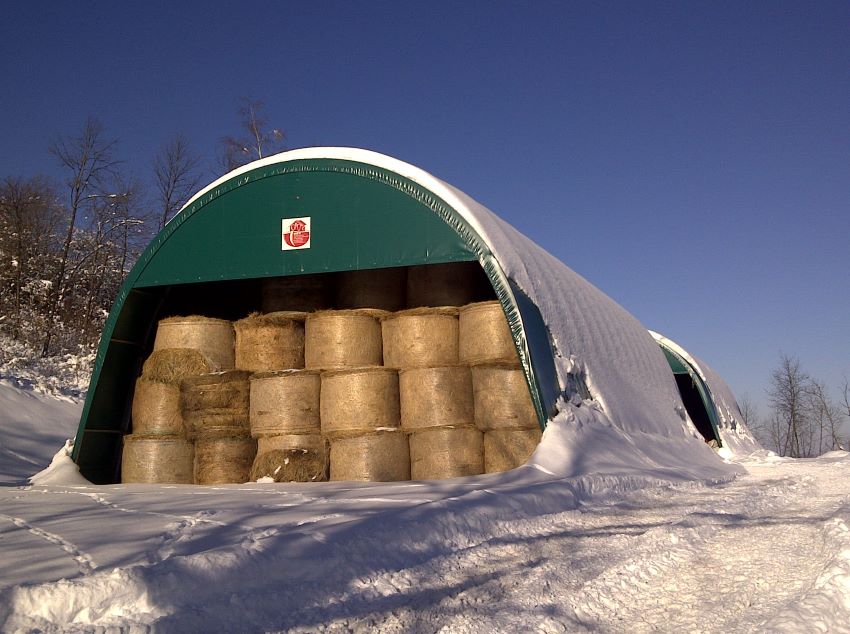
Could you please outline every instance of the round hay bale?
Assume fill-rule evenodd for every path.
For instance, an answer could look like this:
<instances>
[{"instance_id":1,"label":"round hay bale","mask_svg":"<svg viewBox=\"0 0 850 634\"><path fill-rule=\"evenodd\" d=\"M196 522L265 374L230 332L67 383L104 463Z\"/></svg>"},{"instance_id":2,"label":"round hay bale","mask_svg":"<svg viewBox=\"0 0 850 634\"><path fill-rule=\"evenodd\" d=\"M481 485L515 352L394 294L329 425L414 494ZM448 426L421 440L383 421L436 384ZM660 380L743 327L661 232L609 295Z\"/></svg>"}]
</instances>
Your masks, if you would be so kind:
<instances>
[{"instance_id":1,"label":"round hay bale","mask_svg":"<svg viewBox=\"0 0 850 634\"><path fill-rule=\"evenodd\" d=\"M459 326L459 357L461 362L470 364L487 363L520 363L511 332L501 304L497 301L491 301L467 305L460 309Z\"/></svg>"},{"instance_id":2,"label":"round hay bale","mask_svg":"<svg viewBox=\"0 0 850 634\"><path fill-rule=\"evenodd\" d=\"M226 370L234 368L234 337L232 323L226 320L199 316L177 316L159 320L154 346L154 351L169 348L187 348L197 350L203 354L212 365L212 370Z\"/></svg>"},{"instance_id":3,"label":"round hay bale","mask_svg":"<svg viewBox=\"0 0 850 634\"><path fill-rule=\"evenodd\" d=\"M184 422L188 433L194 437L203 436L209 429L222 428L248 431L250 427L249 422L249 398L250 390L249 381L250 373L242 370L230 370L230 371L187 378L181 382L181 406Z\"/></svg>"},{"instance_id":4,"label":"round hay bale","mask_svg":"<svg viewBox=\"0 0 850 634\"><path fill-rule=\"evenodd\" d=\"M320 412L322 433L329 436L352 435L362 432L397 428L399 424L399 411L398 374L396 370L380 367L367 367L326 372L322 374L321 382Z\"/></svg>"},{"instance_id":5,"label":"round hay bale","mask_svg":"<svg viewBox=\"0 0 850 634\"><path fill-rule=\"evenodd\" d=\"M483 431L495 429L533 429L540 426L523 371L511 365L495 365L472 366L473 394L476 426Z\"/></svg>"},{"instance_id":6,"label":"round hay bale","mask_svg":"<svg viewBox=\"0 0 850 634\"><path fill-rule=\"evenodd\" d=\"M539 428L533 429L501 429L491 430L484 433L484 466L486 474L506 471L522 466L527 461L539 444L543 432Z\"/></svg>"},{"instance_id":7,"label":"round hay bale","mask_svg":"<svg viewBox=\"0 0 850 634\"><path fill-rule=\"evenodd\" d=\"M254 437L269 435L320 433L320 399L321 379L318 371L302 370L255 375L250 382L250 396L249 415L251 432Z\"/></svg>"},{"instance_id":8,"label":"round hay bale","mask_svg":"<svg viewBox=\"0 0 850 634\"><path fill-rule=\"evenodd\" d=\"M304 367L304 321L306 313L287 311L265 314L254 313L245 318L234 323L235 337L235 367L253 372L264 372Z\"/></svg>"},{"instance_id":9,"label":"round hay bale","mask_svg":"<svg viewBox=\"0 0 850 634\"><path fill-rule=\"evenodd\" d=\"M184 438L163 436L147 436L134 434L124 436L123 443L121 474L121 483L193 484L193 444Z\"/></svg>"},{"instance_id":10,"label":"round hay bale","mask_svg":"<svg viewBox=\"0 0 850 634\"><path fill-rule=\"evenodd\" d=\"M282 311L301 311L310 312L330 308L334 291L334 276L330 274L304 274L282 277L264 278L261 283L261 302L262 312L267 313Z\"/></svg>"},{"instance_id":11,"label":"round hay bale","mask_svg":"<svg viewBox=\"0 0 850 634\"><path fill-rule=\"evenodd\" d=\"M185 378L213 372L212 363L198 350L187 348L165 348L153 351L143 365L142 377L149 380L176 386Z\"/></svg>"},{"instance_id":12,"label":"round hay bale","mask_svg":"<svg viewBox=\"0 0 850 634\"><path fill-rule=\"evenodd\" d=\"M131 416L133 432L137 435L165 435L186 436L180 403L180 390L178 386L139 378L136 382L133 399Z\"/></svg>"},{"instance_id":13,"label":"round hay bale","mask_svg":"<svg viewBox=\"0 0 850 634\"><path fill-rule=\"evenodd\" d=\"M338 277L337 296L336 305L340 308L373 308L394 311L406 307L406 269L402 267L347 271L341 272Z\"/></svg>"},{"instance_id":14,"label":"round hay bale","mask_svg":"<svg viewBox=\"0 0 850 634\"><path fill-rule=\"evenodd\" d=\"M382 349L381 326L379 318L386 315L384 311L360 309L356 310L324 311L308 315L305 326L305 367L309 369L330 369L376 365L382 365Z\"/></svg>"},{"instance_id":15,"label":"round hay bale","mask_svg":"<svg viewBox=\"0 0 850 634\"><path fill-rule=\"evenodd\" d=\"M408 268L407 285L407 305L411 307L434 306L461 306L484 299L492 295L493 291L485 274L479 263L475 262L457 262L412 266Z\"/></svg>"},{"instance_id":16,"label":"round hay bale","mask_svg":"<svg viewBox=\"0 0 850 634\"><path fill-rule=\"evenodd\" d=\"M198 438L195 442L194 476L196 483L205 485L235 483L244 483L249 481L251 468L256 454L257 444L254 439L246 435L232 435Z\"/></svg>"},{"instance_id":17,"label":"round hay bale","mask_svg":"<svg viewBox=\"0 0 850 634\"><path fill-rule=\"evenodd\" d=\"M471 373L467 366L443 366L443 367L408 369L399 372L400 417L402 429L410 431L428 427L449 426L472 426L474 422L474 411Z\"/></svg>"},{"instance_id":18,"label":"round hay bale","mask_svg":"<svg viewBox=\"0 0 850 634\"><path fill-rule=\"evenodd\" d=\"M327 480L328 452L324 439L318 434L309 434L305 435L283 435L262 437L258 439L257 454L251 470L251 480L255 481L263 477L271 477L277 482L310 482Z\"/></svg>"},{"instance_id":19,"label":"round hay bale","mask_svg":"<svg viewBox=\"0 0 850 634\"><path fill-rule=\"evenodd\" d=\"M409 436L411 468L411 479L416 480L431 480L476 475L484 472L483 451L483 434L478 429L467 427L458 428L443 427L429 429L413 433Z\"/></svg>"},{"instance_id":20,"label":"round hay bale","mask_svg":"<svg viewBox=\"0 0 850 634\"><path fill-rule=\"evenodd\" d=\"M383 351L384 366L399 368L416 368L453 365L458 364L458 324L457 309L450 307L420 308L401 311L385 318L382 323Z\"/></svg>"},{"instance_id":21,"label":"round hay bale","mask_svg":"<svg viewBox=\"0 0 850 634\"><path fill-rule=\"evenodd\" d=\"M397 432L383 432L335 439L330 442L330 480L335 481L362 481L381 482L410 480L410 461L408 441L404 434Z\"/></svg>"}]
</instances>

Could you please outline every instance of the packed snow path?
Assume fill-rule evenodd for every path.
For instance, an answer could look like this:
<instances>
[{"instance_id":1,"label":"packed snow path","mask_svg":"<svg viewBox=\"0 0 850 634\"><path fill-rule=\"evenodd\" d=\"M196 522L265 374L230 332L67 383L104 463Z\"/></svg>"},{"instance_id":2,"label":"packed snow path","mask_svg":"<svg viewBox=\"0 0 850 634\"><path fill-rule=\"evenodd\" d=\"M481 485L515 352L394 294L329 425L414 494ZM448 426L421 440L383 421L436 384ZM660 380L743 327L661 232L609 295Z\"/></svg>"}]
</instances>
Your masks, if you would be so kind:
<instances>
[{"instance_id":1,"label":"packed snow path","mask_svg":"<svg viewBox=\"0 0 850 634\"><path fill-rule=\"evenodd\" d=\"M354 631L475 632L514 631L679 632L850 631L850 458L844 453L809 461L764 460L747 463L748 474L726 483L685 483L583 495L569 482L534 477L482 480L478 489L454 490L439 484L297 487L256 484L231 487L7 487L0 489L0 548L0 622L2 631L149 627L156 631Z\"/></svg>"}]
</instances>

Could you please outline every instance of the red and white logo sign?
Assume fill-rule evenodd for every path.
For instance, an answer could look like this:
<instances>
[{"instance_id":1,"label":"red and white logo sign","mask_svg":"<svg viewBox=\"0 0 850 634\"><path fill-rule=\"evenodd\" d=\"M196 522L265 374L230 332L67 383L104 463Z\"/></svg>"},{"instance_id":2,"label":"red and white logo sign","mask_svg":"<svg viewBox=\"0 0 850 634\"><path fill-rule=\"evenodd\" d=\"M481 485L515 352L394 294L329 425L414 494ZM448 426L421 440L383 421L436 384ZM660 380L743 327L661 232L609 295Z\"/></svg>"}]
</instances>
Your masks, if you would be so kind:
<instances>
[{"instance_id":1,"label":"red and white logo sign","mask_svg":"<svg viewBox=\"0 0 850 634\"><path fill-rule=\"evenodd\" d=\"M311 234L311 217L301 217L295 218L282 219L282 250L305 249L310 248Z\"/></svg>"}]
</instances>

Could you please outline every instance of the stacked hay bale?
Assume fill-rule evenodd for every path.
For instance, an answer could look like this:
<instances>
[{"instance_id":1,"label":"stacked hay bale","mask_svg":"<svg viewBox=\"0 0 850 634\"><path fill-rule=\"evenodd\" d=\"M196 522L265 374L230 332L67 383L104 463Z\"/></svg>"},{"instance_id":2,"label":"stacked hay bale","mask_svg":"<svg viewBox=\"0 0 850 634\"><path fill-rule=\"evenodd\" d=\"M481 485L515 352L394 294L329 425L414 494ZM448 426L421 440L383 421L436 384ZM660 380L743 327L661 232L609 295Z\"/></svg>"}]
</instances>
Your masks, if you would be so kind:
<instances>
[{"instance_id":1,"label":"stacked hay bale","mask_svg":"<svg viewBox=\"0 0 850 634\"><path fill-rule=\"evenodd\" d=\"M234 323L235 337L235 367L253 372L267 372L304 367L304 324L307 314L303 312L279 311L267 314L254 313Z\"/></svg>"},{"instance_id":2,"label":"stacked hay bale","mask_svg":"<svg viewBox=\"0 0 850 634\"><path fill-rule=\"evenodd\" d=\"M203 354L196 350L184 348L164 348L154 351L144 363L141 376L136 382L131 414L132 434L125 436L122 457L122 481L128 483L176 483L191 484L193 480L192 471L194 448L187 435L180 404L180 382L186 378L211 371L211 364Z\"/></svg>"},{"instance_id":3,"label":"stacked hay bale","mask_svg":"<svg viewBox=\"0 0 850 634\"><path fill-rule=\"evenodd\" d=\"M510 470L525 463L540 441L541 433L536 414L508 325L498 301L469 304L460 311L460 359L471 366L476 427L484 433L484 469L488 473Z\"/></svg>"},{"instance_id":4,"label":"stacked hay bale","mask_svg":"<svg viewBox=\"0 0 850 634\"><path fill-rule=\"evenodd\" d=\"M253 313L235 323L204 317L174 317L160 321L152 354L138 382L133 414L134 434L125 439L124 481L193 482L200 484L238 483L267 477L279 482L341 480L385 481L460 477L511 469L525 462L540 439L537 419L508 325L499 302L466 303L480 296L480 268L476 262L342 273L335 277L307 275L263 280L263 313ZM336 295L336 308L328 310L331 293Z\"/></svg>"},{"instance_id":5,"label":"stacked hay bale","mask_svg":"<svg viewBox=\"0 0 850 634\"><path fill-rule=\"evenodd\" d=\"M249 372L242 370L227 371L188 378L181 382L181 402L183 414L189 436L195 442L194 479L197 484L247 483L258 445L250 433L249 412Z\"/></svg>"},{"instance_id":6,"label":"stacked hay bale","mask_svg":"<svg viewBox=\"0 0 850 634\"><path fill-rule=\"evenodd\" d=\"M395 369L378 366L368 366L326 371L321 374L321 430L330 443L330 480L390 481L411 479L408 442L399 429L399 397L398 374Z\"/></svg>"},{"instance_id":7,"label":"stacked hay bale","mask_svg":"<svg viewBox=\"0 0 850 634\"><path fill-rule=\"evenodd\" d=\"M177 316L163 319L159 321L153 348L155 350L180 348L198 350L211 364L213 371L217 371L233 369L235 364L234 351L234 337L232 323L227 320L198 316Z\"/></svg>"},{"instance_id":8,"label":"stacked hay bale","mask_svg":"<svg viewBox=\"0 0 850 634\"><path fill-rule=\"evenodd\" d=\"M308 315L305 324L305 368L323 370L376 365L381 365L382 357L382 344L380 318L386 315L386 311L365 309L319 311Z\"/></svg>"},{"instance_id":9,"label":"stacked hay bale","mask_svg":"<svg viewBox=\"0 0 850 634\"><path fill-rule=\"evenodd\" d=\"M384 365L399 368L399 388L401 429L409 435L411 474L412 479L439 479L479 474L483 472L482 434L475 428L471 376L468 367L459 365L457 308L449 307L411 309L398 312L383 320Z\"/></svg>"},{"instance_id":10,"label":"stacked hay bale","mask_svg":"<svg viewBox=\"0 0 850 634\"><path fill-rule=\"evenodd\" d=\"M257 453L251 471L251 480L270 478L277 482L306 482L327 480L327 448L321 433L319 404L321 381L319 372L310 370L292 370L256 374L251 378L249 414L251 435L258 440Z\"/></svg>"}]
</instances>

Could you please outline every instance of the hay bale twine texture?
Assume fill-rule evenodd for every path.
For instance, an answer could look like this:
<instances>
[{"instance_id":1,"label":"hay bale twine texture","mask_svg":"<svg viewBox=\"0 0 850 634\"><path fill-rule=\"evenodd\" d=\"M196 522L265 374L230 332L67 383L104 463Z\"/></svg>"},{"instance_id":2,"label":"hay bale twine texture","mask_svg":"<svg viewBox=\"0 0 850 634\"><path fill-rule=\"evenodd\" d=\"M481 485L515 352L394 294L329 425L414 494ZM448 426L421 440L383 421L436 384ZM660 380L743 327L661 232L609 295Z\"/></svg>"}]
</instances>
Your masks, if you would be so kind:
<instances>
[{"instance_id":1,"label":"hay bale twine texture","mask_svg":"<svg viewBox=\"0 0 850 634\"><path fill-rule=\"evenodd\" d=\"M543 432L539 428L533 429L501 429L491 430L484 433L484 466L486 474L506 471L522 466L529 458L539 444Z\"/></svg>"},{"instance_id":2,"label":"hay bale twine texture","mask_svg":"<svg viewBox=\"0 0 850 634\"><path fill-rule=\"evenodd\" d=\"M324 311L307 315L305 327L305 366L309 369L330 369L376 365L382 365L382 343L380 318L386 315L384 311L361 309L356 310Z\"/></svg>"},{"instance_id":3,"label":"hay bale twine texture","mask_svg":"<svg viewBox=\"0 0 850 634\"><path fill-rule=\"evenodd\" d=\"M181 382L181 403L183 418L189 434L195 437L206 435L213 430L217 431L221 429L248 432L249 427L249 372L240 370L229 371L187 378Z\"/></svg>"},{"instance_id":4,"label":"hay bale twine texture","mask_svg":"<svg viewBox=\"0 0 850 634\"><path fill-rule=\"evenodd\" d=\"M235 337L235 367L253 372L263 372L304 367L304 321L307 314L302 312L284 311L266 314L255 313L234 323Z\"/></svg>"},{"instance_id":5,"label":"hay bale twine texture","mask_svg":"<svg viewBox=\"0 0 850 634\"><path fill-rule=\"evenodd\" d=\"M257 450L257 441L245 433L241 434L235 434L228 435L207 435L195 439L194 479L197 484L206 485L236 483L244 483L249 481L251 469Z\"/></svg>"},{"instance_id":6,"label":"hay bale twine texture","mask_svg":"<svg viewBox=\"0 0 850 634\"><path fill-rule=\"evenodd\" d=\"M473 390L470 369L465 366L442 366L442 367L407 369L399 372L400 415L402 428L409 431L436 426L472 426L474 422Z\"/></svg>"},{"instance_id":7,"label":"hay bale twine texture","mask_svg":"<svg viewBox=\"0 0 850 634\"><path fill-rule=\"evenodd\" d=\"M479 263L475 262L457 262L412 266L408 268L407 283L407 306L412 307L433 306L461 306L485 299L493 293L485 274Z\"/></svg>"},{"instance_id":8,"label":"hay bale twine texture","mask_svg":"<svg viewBox=\"0 0 850 634\"><path fill-rule=\"evenodd\" d=\"M453 365L458 364L458 324L457 309L450 307L418 308L398 312L385 318L382 323L383 349L384 366L398 368L416 368Z\"/></svg>"},{"instance_id":9,"label":"hay bale twine texture","mask_svg":"<svg viewBox=\"0 0 850 634\"><path fill-rule=\"evenodd\" d=\"M472 367L473 394L476 426L483 431L495 429L533 429L539 426L537 415L531 399L530 392L523 371L513 365L491 364Z\"/></svg>"},{"instance_id":10,"label":"hay bale twine texture","mask_svg":"<svg viewBox=\"0 0 850 634\"><path fill-rule=\"evenodd\" d=\"M324 372L321 377L320 415L322 433L329 436L355 435L364 432L397 428L399 424L399 392L398 373L395 369L380 367L365 367Z\"/></svg>"},{"instance_id":11,"label":"hay bale twine texture","mask_svg":"<svg viewBox=\"0 0 850 634\"><path fill-rule=\"evenodd\" d=\"M213 370L224 370L233 369L235 361L234 350L234 334L231 322L226 320L199 316L178 316L159 320L154 345L154 350L173 348L193 349L202 353L211 364Z\"/></svg>"},{"instance_id":12,"label":"hay bale twine texture","mask_svg":"<svg viewBox=\"0 0 850 634\"><path fill-rule=\"evenodd\" d=\"M187 348L163 348L154 351L143 364L142 377L149 380L176 386L184 379L193 376L209 373L213 371L213 367L209 360L198 350Z\"/></svg>"},{"instance_id":13,"label":"hay bale twine texture","mask_svg":"<svg viewBox=\"0 0 850 634\"><path fill-rule=\"evenodd\" d=\"M416 480L442 479L475 475L484 473L483 436L482 431L469 427L454 428L448 427L441 427L414 432L409 437L411 472L411 479Z\"/></svg>"},{"instance_id":14,"label":"hay bale twine texture","mask_svg":"<svg viewBox=\"0 0 850 634\"><path fill-rule=\"evenodd\" d=\"M332 439L330 445L330 480L335 481L344 481L348 480L381 482L410 480L410 458L408 441L405 435L399 432L380 432L376 433Z\"/></svg>"},{"instance_id":15,"label":"hay bale twine texture","mask_svg":"<svg viewBox=\"0 0 850 634\"><path fill-rule=\"evenodd\" d=\"M287 371L254 375L250 381L250 395L249 414L251 433L254 437L270 435L320 433L320 398L321 380L319 372L307 370L292 370Z\"/></svg>"},{"instance_id":16,"label":"hay bale twine texture","mask_svg":"<svg viewBox=\"0 0 850 634\"><path fill-rule=\"evenodd\" d=\"M193 444L184 438L163 436L149 436L133 434L124 437L122 454L121 481L127 483L193 484Z\"/></svg>"},{"instance_id":17,"label":"hay bale twine texture","mask_svg":"<svg viewBox=\"0 0 850 634\"><path fill-rule=\"evenodd\" d=\"M180 403L180 388L176 385L169 384L148 380L143 377L136 381L131 414L133 433L140 435L168 435L185 436L185 430Z\"/></svg>"},{"instance_id":18,"label":"hay bale twine texture","mask_svg":"<svg viewBox=\"0 0 850 634\"><path fill-rule=\"evenodd\" d=\"M309 312L330 308L334 292L334 276L329 274L305 274L282 277L264 278L261 283L261 302L262 312L267 313L282 311L300 311Z\"/></svg>"},{"instance_id":19,"label":"hay bale twine texture","mask_svg":"<svg viewBox=\"0 0 850 634\"><path fill-rule=\"evenodd\" d=\"M340 308L373 308L394 311L404 308L406 304L406 282L407 278L406 269L402 268L390 268L347 271L339 273L337 289L336 306Z\"/></svg>"},{"instance_id":20,"label":"hay bale twine texture","mask_svg":"<svg viewBox=\"0 0 850 634\"><path fill-rule=\"evenodd\" d=\"M267 436L257 439L257 453L251 471L250 477L253 482L264 477L270 477L277 482L311 482L326 481L328 476L328 452L325 440L318 434L287 435Z\"/></svg>"},{"instance_id":21,"label":"hay bale twine texture","mask_svg":"<svg viewBox=\"0 0 850 634\"><path fill-rule=\"evenodd\" d=\"M491 301L467 305L460 309L459 324L459 358L462 363L476 364L481 363L510 363L519 364L519 359L509 325L499 301Z\"/></svg>"}]
</instances>

